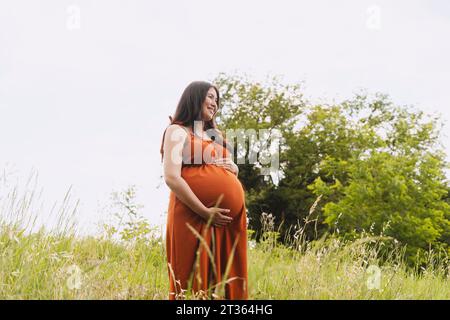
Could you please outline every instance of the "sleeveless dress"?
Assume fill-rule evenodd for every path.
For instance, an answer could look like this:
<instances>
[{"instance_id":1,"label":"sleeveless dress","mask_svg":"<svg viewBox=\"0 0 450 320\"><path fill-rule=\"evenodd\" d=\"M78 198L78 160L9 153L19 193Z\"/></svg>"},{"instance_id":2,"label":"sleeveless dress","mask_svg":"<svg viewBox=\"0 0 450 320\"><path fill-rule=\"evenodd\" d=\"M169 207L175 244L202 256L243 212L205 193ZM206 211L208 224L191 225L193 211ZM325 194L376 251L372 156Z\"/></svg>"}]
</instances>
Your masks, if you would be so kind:
<instances>
[{"instance_id":1,"label":"sleeveless dress","mask_svg":"<svg viewBox=\"0 0 450 320\"><path fill-rule=\"evenodd\" d=\"M193 132L189 131L189 138L183 150L183 159L181 175L201 202L207 207L215 206L221 194L223 198L217 207L230 209L229 216L233 217L233 221L226 226L216 227L212 225L208 226L207 222L176 197L175 193L171 190L169 199L166 236L166 250L170 285L169 300L182 299L187 291L196 294L197 298L216 299L248 299L247 248L247 221L244 190L242 184L234 174L226 169L204 161L213 157L229 157L229 151L218 143L195 136ZM201 163L195 164L194 159L195 150L201 150L202 154L206 154L205 159L201 159Z\"/></svg>"}]
</instances>

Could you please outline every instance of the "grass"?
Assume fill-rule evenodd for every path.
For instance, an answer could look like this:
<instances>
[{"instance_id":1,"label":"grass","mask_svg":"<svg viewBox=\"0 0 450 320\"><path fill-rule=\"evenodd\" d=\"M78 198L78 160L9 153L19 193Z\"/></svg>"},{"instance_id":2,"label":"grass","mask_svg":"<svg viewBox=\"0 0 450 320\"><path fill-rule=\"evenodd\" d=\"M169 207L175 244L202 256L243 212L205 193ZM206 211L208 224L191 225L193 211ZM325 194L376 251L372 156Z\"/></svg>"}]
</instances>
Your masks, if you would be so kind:
<instances>
[{"instance_id":1,"label":"grass","mask_svg":"<svg viewBox=\"0 0 450 320\"><path fill-rule=\"evenodd\" d=\"M72 236L53 236L42 232L26 235L17 230L3 226L0 233L1 258L0 263L0 299L167 299L168 281L164 247L156 238L150 242L118 243L113 240L100 237L87 237L79 239ZM260 243L249 249L249 287L251 299L450 299L450 278L440 270L428 269L420 274L416 274L400 264L389 263L380 267L381 279L379 288L370 289L367 283L371 274L367 274L368 265L378 266L377 262L365 248L365 244L359 244L350 248L351 244L340 243L338 239L333 239L327 246L320 249L309 248L304 252L300 253L278 245L269 250Z\"/></svg>"},{"instance_id":2,"label":"grass","mask_svg":"<svg viewBox=\"0 0 450 320\"><path fill-rule=\"evenodd\" d=\"M0 198L2 213L0 217L0 299L168 299L168 272L163 238L138 213L139 206L133 205L134 192L132 188L122 193L116 193L113 199L118 209L114 214L118 220L114 223L104 224L97 236L77 236L75 226L60 224L57 230L34 230L23 223L34 219L24 219L25 213L16 215L21 219L11 220L11 212L30 207L30 197L18 197L16 191L12 202L11 192ZM249 231L249 299L450 299L450 278L448 259L438 259L433 252L429 252L429 264L416 270L407 267L404 261L402 247L388 247L389 240L381 236L365 235L355 241L344 241L332 235L310 242L305 242L300 231L286 246L278 242L278 234L274 230L273 217L264 213L264 234L257 244L253 238L253 234ZM72 214L73 210L66 206L64 211ZM381 260L381 252L385 254Z\"/></svg>"}]
</instances>

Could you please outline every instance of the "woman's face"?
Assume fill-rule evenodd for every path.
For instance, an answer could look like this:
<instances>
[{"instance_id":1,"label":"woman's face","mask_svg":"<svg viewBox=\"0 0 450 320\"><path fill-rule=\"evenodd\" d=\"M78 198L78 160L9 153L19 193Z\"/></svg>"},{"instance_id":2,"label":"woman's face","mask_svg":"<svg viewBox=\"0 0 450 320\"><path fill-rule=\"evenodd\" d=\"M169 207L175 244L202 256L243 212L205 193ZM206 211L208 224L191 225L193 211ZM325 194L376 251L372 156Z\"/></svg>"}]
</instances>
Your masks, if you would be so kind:
<instances>
[{"instance_id":1,"label":"woman's face","mask_svg":"<svg viewBox=\"0 0 450 320\"><path fill-rule=\"evenodd\" d=\"M208 90L205 101L203 102L202 109L202 120L205 121L210 121L213 117L217 111L218 105L216 90L212 87Z\"/></svg>"}]
</instances>

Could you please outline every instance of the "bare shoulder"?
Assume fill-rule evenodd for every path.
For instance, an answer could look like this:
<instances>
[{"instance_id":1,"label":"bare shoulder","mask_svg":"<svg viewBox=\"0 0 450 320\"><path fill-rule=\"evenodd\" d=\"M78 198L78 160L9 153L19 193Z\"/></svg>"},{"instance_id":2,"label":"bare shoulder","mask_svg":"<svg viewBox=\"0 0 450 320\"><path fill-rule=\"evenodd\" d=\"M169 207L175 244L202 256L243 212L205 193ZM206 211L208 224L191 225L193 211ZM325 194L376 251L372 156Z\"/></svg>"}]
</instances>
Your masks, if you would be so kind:
<instances>
[{"instance_id":1,"label":"bare shoulder","mask_svg":"<svg viewBox=\"0 0 450 320\"><path fill-rule=\"evenodd\" d=\"M180 137L186 137L188 134L188 129L185 127L181 125L177 124L172 124L168 126L166 130L166 135L170 136L168 137L173 137L178 139Z\"/></svg>"}]
</instances>

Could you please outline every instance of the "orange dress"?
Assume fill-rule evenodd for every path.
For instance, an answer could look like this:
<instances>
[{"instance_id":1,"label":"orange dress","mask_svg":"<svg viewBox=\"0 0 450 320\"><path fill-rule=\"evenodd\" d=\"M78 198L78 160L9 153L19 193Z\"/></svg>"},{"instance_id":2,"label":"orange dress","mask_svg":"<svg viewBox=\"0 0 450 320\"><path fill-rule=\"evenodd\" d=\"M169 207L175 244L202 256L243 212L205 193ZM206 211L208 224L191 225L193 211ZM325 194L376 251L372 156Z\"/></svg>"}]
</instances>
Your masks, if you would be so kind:
<instances>
[{"instance_id":1,"label":"orange dress","mask_svg":"<svg viewBox=\"0 0 450 320\"><path fill-rule=\"evenodd\" d=\"M173 191L170 192L168 211L166 237L166 250L170 285L169 300L182 299L187 291L194 293L200 298L227 299L238 299L242 300L248 298L247 251L247 222L244 192L242 184L232 172L202 160L201 164L194 164L194 150L201 150L203 154L214 157L229 157L229 151L217 143L202 139L189 132L189 141L183 150L183 159L190 159L190 163L183 160L181 175L201 202L207 207L211 207L215 205L222 194L223 198L217 207L230 209L229 215L233 217L233 221L227 225L222 227L208 226L207 222L177 198ZM185 157L190 148L191 153Z\"/></svg>"}]
</instances>

